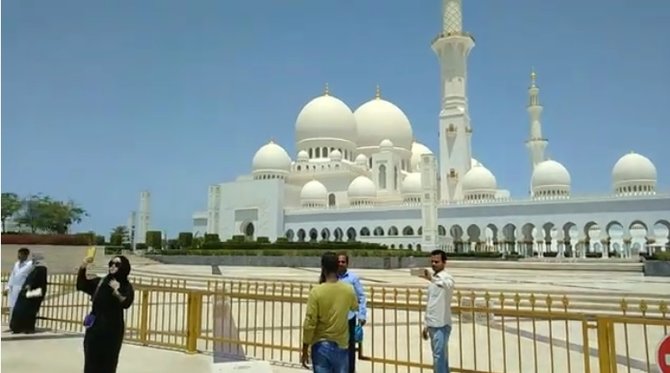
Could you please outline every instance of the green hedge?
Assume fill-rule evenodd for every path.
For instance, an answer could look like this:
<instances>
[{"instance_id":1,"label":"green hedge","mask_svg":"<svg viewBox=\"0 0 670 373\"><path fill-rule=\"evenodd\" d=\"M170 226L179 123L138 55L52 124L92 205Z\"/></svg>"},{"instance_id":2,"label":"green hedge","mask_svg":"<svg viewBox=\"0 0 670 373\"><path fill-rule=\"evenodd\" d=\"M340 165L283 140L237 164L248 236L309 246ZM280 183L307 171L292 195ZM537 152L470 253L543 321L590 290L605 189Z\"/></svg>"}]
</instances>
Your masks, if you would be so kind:
<instances>
[{"instance_id":1,"label":"green hedge","mask_svg":"<svg viewBox=\"0 0 670 373\"><path fill-rule=\"evenodd\" d=\"M663 252L658 252L654 253L651 257L651 260L666 261L670 261L670 251L667 251Z\"/></svg>"},{"instance_id":2,"label":"green hedge","mask_svg":"<svg viewBox=\"0 0 670 373\"><path fill-rule=\"evenodd\" d=\"M330 250L312 249L300 249L296 250L278 249L222 249L216 250L208 249L204 250L193 249L189 250L163 250L160 255L185 255L208 256L320 256L325 252ZM401 257L416 256L416 252L405 250L379 249L381 250L359 250L349 251L348 254L353 257Z\"/></svg>"},{"instance_id":3,"label":"green hedge","mask_svg":"<svg viewBox=\"0 0 670 373\"><path fill-rule=\"evenodd\" d=\"M374 243L350 242L322 242L318 243L300 242L277 242L273 243L228 241L226 242L204 242L199 250L265 250L269 249L278 250L300 250L339 251L374 250L388 250L385 246Z\"/></svg>"}]
</instances>

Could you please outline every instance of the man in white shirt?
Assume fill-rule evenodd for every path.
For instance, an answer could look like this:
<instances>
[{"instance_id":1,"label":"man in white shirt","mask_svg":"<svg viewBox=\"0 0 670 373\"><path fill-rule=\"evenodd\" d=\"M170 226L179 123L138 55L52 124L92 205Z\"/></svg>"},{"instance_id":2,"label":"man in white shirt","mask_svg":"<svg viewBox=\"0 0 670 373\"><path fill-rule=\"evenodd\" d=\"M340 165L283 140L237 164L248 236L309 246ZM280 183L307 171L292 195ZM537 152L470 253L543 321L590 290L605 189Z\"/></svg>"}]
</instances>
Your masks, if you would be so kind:
<instances>
[{"instance_id":1,"label":"man in white shirt","mask_svg":"<svg viewBox=\"0 0 670 373\"><path fill-rule=\"evenodd\" d=\"M451 302L453 294L454 282L453 277L446 272L445 267L447 258L446 253L442 250L435 250L431 252L431 266L433 270L432 274L426 269L422 277L430 282L427 288L427 303L425 315L425 325L422 332L422 336L426 341L430 338L433 357L433 369L434 373L449 373L449 367L447 354L448 350L448 341L451 331L452 320L451 319Z\"/></svg>"},{"instance_id":2,"label":"man in white shirt","mask_svg":"<svg viewBox=\"0 0 670 373\"><path fill-rule=\"evenodd\" d=\"M18 259L14 266L4 290L3 294L8 296L9 317L11 318L12 312L25 281L28 275L32 270L32 261L28 260L30 252L28 248L22 248L18 250Z\"/></svg>"}]
</instances>

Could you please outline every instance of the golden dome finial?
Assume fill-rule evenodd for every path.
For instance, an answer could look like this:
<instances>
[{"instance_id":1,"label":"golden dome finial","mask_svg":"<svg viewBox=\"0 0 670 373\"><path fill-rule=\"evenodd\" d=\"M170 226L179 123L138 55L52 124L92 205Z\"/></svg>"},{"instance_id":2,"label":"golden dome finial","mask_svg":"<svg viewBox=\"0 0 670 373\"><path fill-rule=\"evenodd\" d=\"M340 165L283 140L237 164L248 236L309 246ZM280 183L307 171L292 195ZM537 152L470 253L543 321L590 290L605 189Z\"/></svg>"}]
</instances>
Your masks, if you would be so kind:
<instances>
[{"instance_id":1,"label":"golden dome finial","mask_svg":"<svg viewBox=\"0 0 670 373\"><path fill-rule=\"evenodd\" d=\"M324 96L326 96L330 95L329 85L327 82L325 83Z\"/></svg>"},{"instance_id":2,"label":"golden dome finial","mask_svg":"<svg viewBox=\"0 0 670 373\"><path fill-rule=\"evenodd\" d=\"M380 86L378 83L376 86L375 98L378 99L382 98L381 97L381 91Z\"/></svg>"},{"instance_id":3,"label":"golden dome finial","mask_svg":"<svg viewBox=\"0 0 670 373\"><path fill-rule=\"evenodd\" d=\"M537 75L533 66L531 69L530 79L531 77L531 87L536 87L536 83Z\"/></svg>"}]
</instances>

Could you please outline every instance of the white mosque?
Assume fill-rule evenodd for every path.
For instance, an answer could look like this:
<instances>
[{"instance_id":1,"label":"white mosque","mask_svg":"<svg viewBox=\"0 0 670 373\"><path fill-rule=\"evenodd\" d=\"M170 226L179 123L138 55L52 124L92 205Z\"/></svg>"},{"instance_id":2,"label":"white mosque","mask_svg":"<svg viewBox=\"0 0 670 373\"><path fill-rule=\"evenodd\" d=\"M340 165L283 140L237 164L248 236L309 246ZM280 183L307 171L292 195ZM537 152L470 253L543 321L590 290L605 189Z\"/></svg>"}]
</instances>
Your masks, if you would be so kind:
<instances>
[{"instance_id":1,"label":"white mosque","mask_svg":"<svg viewBox=\"0 0 670 373\"><path fill-rule=\"evenodd\" d=\"M439 148L436 153L415 140L410 120L399 107L383 98L378 87L376 96L353 111L326 88L322 95L308 102L298 114L295 124L295 160L281 146L271 141L257 151L251 163L251 174L209 187L207 209L193 214L193 232L198 235L215 232L223 240L241 234L251 239L263 236L273 241L282 236L292 241L345 241L354 240L381 243L393 248L425 250L440 246L450 251L496 251L581 256L595 252L606 258L612 252L625 257L642 250L667 249L670 230L670 194L657 193L657 169L647 157L633 152L623 155L612 167L612 188L600 196L584 198L571 196L571 177L567 168L557 161L548 159L544 153L549 143L542 135L541 116L542 110L535 72L531 74L527 109L530 119L529 137L526 142L532 166L531 193L528 198L516 199L498 185L494 173L472 157L472 133L466 89L468 55L474 46L474 38L462 30L462 0L443 0L442 32L433 40L432 47L439 60L442 97L439 113Z\"/></svg>"}]
</instances>

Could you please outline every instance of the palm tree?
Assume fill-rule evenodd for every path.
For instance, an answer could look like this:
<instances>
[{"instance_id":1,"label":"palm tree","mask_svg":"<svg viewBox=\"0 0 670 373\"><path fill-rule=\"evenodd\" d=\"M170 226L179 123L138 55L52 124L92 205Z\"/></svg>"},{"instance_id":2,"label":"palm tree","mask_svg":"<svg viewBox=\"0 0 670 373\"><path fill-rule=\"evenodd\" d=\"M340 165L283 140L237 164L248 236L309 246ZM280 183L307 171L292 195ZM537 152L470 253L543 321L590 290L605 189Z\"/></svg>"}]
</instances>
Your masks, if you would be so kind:
<instances>
[{"instance_id":1,"label":"palm tree","mask_svg":"<svg viewBox=\"0 0 670 373\"><path fill-rule=\"evenodd\" d=\"M110 243L115 246L120 246L124 244L122 243L128 242L129 238L129 234L128 229L126 226L118 226L114 228L113 229L110 235Z\"/></svg>"}]
</instances>

